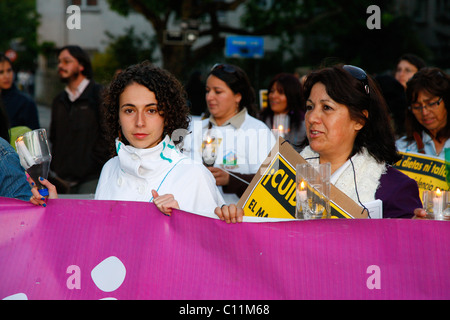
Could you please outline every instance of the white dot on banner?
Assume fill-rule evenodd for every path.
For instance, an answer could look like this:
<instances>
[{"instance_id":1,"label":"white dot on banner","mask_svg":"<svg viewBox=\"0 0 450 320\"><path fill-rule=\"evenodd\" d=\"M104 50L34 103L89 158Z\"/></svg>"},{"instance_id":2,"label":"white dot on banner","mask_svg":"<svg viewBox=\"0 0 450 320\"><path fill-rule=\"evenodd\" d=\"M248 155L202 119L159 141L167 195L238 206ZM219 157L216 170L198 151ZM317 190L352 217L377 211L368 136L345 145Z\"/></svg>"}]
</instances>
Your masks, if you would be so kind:
<instances>
[{"instance_id":1,"label":"white dot on banner","mask_svg":"<svg viewBox=\"0 0 450 320\"><path fill-rule=\"evenodd\" d=\"M104 260L95 267L91 272L91 277L96 286L101 290L105 292L111 292L117 290L122 284L125 279L126 273L126 269L123 263L116 256L111 256Z\"/></svg>"},{"instance_id":2,"label":"white dot on banner","mask_svg":"<svg viewBox=\"0 0 450 320\"><path fill-rule=\"evenodd\" d=\"M26 294L22 293L16 293L18 294L11 295L7 297L6 297L2 300L28 300L28 298Z\"/></svg>"}]
</instances>

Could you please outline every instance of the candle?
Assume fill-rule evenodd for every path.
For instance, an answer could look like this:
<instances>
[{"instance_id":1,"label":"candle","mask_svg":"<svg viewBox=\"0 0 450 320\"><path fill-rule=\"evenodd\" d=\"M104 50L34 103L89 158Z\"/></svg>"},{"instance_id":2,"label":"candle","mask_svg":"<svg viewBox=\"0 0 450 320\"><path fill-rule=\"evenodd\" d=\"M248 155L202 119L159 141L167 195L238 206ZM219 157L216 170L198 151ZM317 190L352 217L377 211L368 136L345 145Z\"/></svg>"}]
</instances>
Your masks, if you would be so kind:
<instances>
[{"instance_id":1,"label":"candle","mask_svg":"<svg viewBox=\"0 0 450 320\"><path fill-rule=\"evenodd\" d=\"M435 192L433 199L433 213L435 217L435 218L441 215L442 215L442 193L440 189L438 187L437 190Z\"/></svg>"},{"instance_id":2,"label":"candle","mask_svg":"<svg viewBox=\"0 0 450 320\"><path fill-rule=\"evenodd\" d=\"M307 198L307 192L305 186L305 182L303 181L301 181L300 186L300 190L298 192L298 200L301 202L306 202Z\"/></svg>"},{"instance_id":3,"label":"candle","mask_svg":"<svg viewBox=\"0 0 450 320\"><path fill-rule=\"evenodd\" d=\"M284 136L284 129L283 125L280 124L278 127L278 130L280 134L280 136L284 138L285 134Z\"/></svg>"},{"instance_id":4,"label":"candle","mask_svg":"<svg viewBox=\"0 0 450 320\"><path fill-rule=\"evenodd\" d=\"M213 166L216 159L216 156L213 144L214 139L208 136L204 143L202 154L202 158L204 163L208 166Z\"/></svg>"},{"instance_id":5,"label":"candle","mask_svg":"<svg viewBox=\"0 0 450 320\"><path fill-rule=\"evenodd\" d=\"M16 145L18 154L19 154L24 161L25 162L21 163L25 168L26 169L27 169L35 164L35 162L31 154L23 141L23 137L21 135L16 141Z\"/></svg>"}]
</instances>

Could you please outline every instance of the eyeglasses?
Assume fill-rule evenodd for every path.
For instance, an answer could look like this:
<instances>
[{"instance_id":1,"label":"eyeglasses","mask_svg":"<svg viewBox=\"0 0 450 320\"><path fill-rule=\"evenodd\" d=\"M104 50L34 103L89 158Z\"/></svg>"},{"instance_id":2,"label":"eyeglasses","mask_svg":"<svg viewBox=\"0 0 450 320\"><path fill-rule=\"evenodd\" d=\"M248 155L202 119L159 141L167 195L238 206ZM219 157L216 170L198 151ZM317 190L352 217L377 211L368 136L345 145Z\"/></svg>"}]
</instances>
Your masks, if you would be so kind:
<instances>
[{"instance_id":1,"label":"eyeglasses","mask_svg":"<svg viewBox=\"0 0 450 320\"><path fill-rule=\"evenodd\" d=\"M235 73L236 71L236 69L231 65L225 64L221 64L217 63L212 67L210 71L213 71L217 69L220 70L222 70L228 73Z\"/></svg>"},{"instance_id":2,"label":"eyeglasses","mask_svg":"<svg viewBox=\"0 0 450 320\"><path fill-rule=\"evenodd\" d=\"M344 65L343 68L345 70L353 77L358 80L361 81L364 86L365 91L368 96L370 93L370 89L366 72L362 69L358 67L350 65Z\"/></svg>"},{"instance_id":3,"label":"eyeglasses","mask_svg":"<svg viewBox=\"0 0 450 320\"><path fill-rule=\"evenodd\" d=\"M419 104L414 104L408 107L408 109L412 111L414 113L422 113L424 108L425 109L428 111L433 111L437 109L443 99L444 98L439 98L439 100L432 102L429 103L423 106Z\"/></svg>"}]
</instances>

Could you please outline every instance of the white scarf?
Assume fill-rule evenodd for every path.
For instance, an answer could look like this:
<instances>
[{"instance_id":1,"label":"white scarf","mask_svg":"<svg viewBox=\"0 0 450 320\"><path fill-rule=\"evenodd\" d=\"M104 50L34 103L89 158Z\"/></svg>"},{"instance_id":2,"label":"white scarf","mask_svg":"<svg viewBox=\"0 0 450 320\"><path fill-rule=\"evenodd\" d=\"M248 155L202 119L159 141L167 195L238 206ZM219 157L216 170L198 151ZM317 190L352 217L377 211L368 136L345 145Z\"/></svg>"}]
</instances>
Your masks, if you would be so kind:
<instances>
[{"instance_id":1,"label":"white scarf","mask_svg":"<svg viewBox=\"0 0 450 320\"><path fill-rule=\"evenodd\" d=\"M358 194L359 196L359 200L363 203L369 202L375 200L375 194L379 186L381 176L385 173L387 169L385 163L378 163L368 152L364 147L361 152L355 155L351 158L353 165L347 165L338 177L334 177L336 182L333 184L353 200L358 203ZM319 154L315 152L308 146L299 154L305 159L315 157L315 159L306 160L311 163L319 162ZM357 191L355 187L355 177L356 175Z\"/></svg>"},{"instance_id":2,"label":"white scarf","mask_svg":"<svg viewBox=\"0 0 450 320\"><path fill-rule=\"evenodd\" d=\"M151 148L145 149L134 148L133 146L124 144L116 139L116 147L119 158L121 170L133 176L146 179L153 178L158 178L168 172L172 168L181 160L186 159L186 156L182 155L172 141L168 135L156 146Z\"/></svg>"}]
</instances>

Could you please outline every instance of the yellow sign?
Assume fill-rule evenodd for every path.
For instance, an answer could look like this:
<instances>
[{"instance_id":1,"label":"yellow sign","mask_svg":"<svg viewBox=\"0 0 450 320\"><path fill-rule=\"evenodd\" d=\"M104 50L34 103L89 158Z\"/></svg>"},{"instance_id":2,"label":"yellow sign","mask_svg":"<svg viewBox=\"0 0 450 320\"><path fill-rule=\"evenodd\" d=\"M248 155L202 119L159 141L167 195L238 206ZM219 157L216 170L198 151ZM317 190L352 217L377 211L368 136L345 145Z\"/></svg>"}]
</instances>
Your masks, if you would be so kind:
<instances>
[{"instance_id":1,"label":"yellow sign","mask_svg":"<svg viewBox=\"0 0 450 320\"><path fill-rule=\"evenodd\" d=\"M267 89L266 89L259 90L259 91L260 109L262 110L268 107L268 91Z\"/></svg>"},{"instance_id":2,"label":"yellow sign","mask_svg":"<svg viewBox=\"0 0 450 320\"><path fill-rule=\"evenodd\" d=\"M418 185L421 196L422 196L424 190L435 190L438 188L441 190L450 190L449 186L447 182L448 171L445 160L436 157L420 154L399 152L404 158L394 165L394 167L416 181Z\"/></svg>"},{"instance_id":3,"label":"yellow sign","mask_svg":"<svg viewBox=\"0 0 450 320\"><path fill-rule=\"evenodd\" d=\"M243 209L246 216L251 216L275 218L281 218L294 219L296 210L296 170L279 152L274 158L264 173L263 173L244 203ZM330 201L331 207L331 218L345 218L352 219L353 217L346 212L332 201Z\"/></svg>"}]
</instances>

